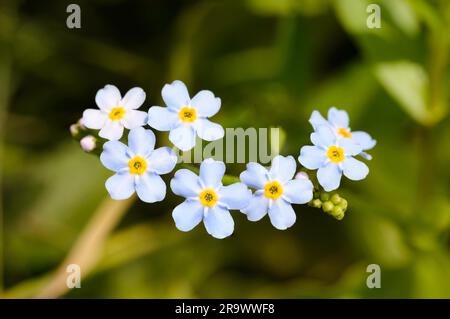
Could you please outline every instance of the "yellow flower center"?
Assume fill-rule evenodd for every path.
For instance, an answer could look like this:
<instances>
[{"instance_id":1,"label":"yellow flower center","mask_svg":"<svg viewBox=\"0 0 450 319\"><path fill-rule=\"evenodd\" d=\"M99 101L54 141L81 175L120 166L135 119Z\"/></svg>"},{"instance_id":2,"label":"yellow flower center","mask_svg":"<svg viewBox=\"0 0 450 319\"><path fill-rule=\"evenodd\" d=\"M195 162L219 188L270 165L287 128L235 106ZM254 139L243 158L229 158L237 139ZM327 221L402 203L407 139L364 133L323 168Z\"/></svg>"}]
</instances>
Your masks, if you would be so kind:
<instances>
[{"instance_id":1,"label":"yellow flower center","mask_svg":"<svg viewBox=\"0 0 450 319\"><path fill-rule=\"evenodd\" d=\"M180 119L184 122L187 123L191 123L195 121L197 117L197 113L195 108L191 108L186 106L180 110L178 114Z\"/></svg>"},{"instance_id":2,"label":"yellow flower center","mask_svg":"<svg viewBox=\"0 0 450 319\"><path fill-rule=\"evenodd\" d=\"M116 107L112 109L109 114L109 118L114 121L119 120L123 118L125 114L126 113L125 108L121 107Z\"/></svg>"},{"instance_id":3,"label":"yellow flower center","mask_svg":"<svg viewBox=\"0 0 450 319\"><path fill-rule=\"evenodd\" d=\"M201 204L210 208L215 206L218 200L218 196L214 190L210 189L204 189L199 195L199 197Z\"/></svg>"},{"instance_id":4,"label":"yellow flower center","mask_svg":"<svg viewBox=\"0 0 450 319\"><path fill-rule=\"evenodd\" d=\"M348 129L344 128L339 128L337 131L338 135L339 135L345 138L351 138L352 136L352 134Z\"/></svg>"},{"instance_id":5,"label":"yellow flower center","mask_svg":"<svg viewBox=\"0 0 450 319\"><path fill-rule=\"evenodd\" d=\"M264 188L264 193L265 197L271 199L275 200L279 198L283 193L283 188L281 184L277 181L272 181L268 183L267 183Z\"/></svg>"},{"instance_id":6,"label":"yellow flower center","mask_svg":"<svg viewBox=\"0 0 450 319\"><path fill-rule=\"evenodd\" d=\"M141 157L139 156L137 156L129 160L128 164L130 171L130 173L140 175L144 174L148 166L147 161Z\"/></svg>"},{"instance_id":7,"label":"yellow flower center","mask_svg":"<svg viewBox=\"0 0 450 319\"><path fill-rule=\"evenodd\" d=\"M345 158L344 153L344 149L336 146L330 146L327 151L327 155L330 160L335 163L338 163L344 160Z\"/></svg>"}]
</instances>

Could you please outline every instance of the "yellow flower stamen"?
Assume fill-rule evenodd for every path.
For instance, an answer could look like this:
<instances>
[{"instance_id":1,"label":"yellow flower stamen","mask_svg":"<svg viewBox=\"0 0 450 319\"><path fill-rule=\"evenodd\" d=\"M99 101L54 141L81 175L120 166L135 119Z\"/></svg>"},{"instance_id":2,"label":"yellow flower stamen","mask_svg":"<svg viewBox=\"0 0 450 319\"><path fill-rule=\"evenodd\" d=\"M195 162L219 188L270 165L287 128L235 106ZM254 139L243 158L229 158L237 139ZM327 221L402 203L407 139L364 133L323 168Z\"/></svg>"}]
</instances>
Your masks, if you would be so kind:
<instances>
[{"instance_id":1,"label":"yellow flower stamen","mask_svg":"<svg viewBox=\"0 0 450 319\"><path fill-rule=\"evenodd\" d=\"M335 146L330 146L327 151L327 155L331 162L338 163L344 160L345 159L344 150L345 149Z\"/></svg>"},{"instance_id":2,"label":"yellow flower stamen","mask_svg":"<svg viewBox=\"0 0 450 319\"><path fill-rule=\"evenodd\" d=\"M123 118L125 114L126 113L125 108L121 107L116 107L112 109L109 114L109 118L114 121L119 120Z\"/></svg>"},{"instance_id":3,"label":"yellow flower stamen","mask_svg":"<svg viewBox=\"0 0 450 319\"><path fill-rule=\"evenodd\" d=\"M197 117L197 113L195 108L192 108L185 106L178 112L179 117L183 122L187 123L191 123L195 121Z\"/></svg>"},{"instance_id":4,"label":"yellow flower stamen","mask_svg":"<svg viewBox=\"0 0 450 319\"><path fill-rule=\"evenodd\" d=\"M211 208L215 206L218 200L218 196L214 190L210 189L206 189L201 192L200 191L199 197L201 204L207 207Z\"/></svg>"},{"instance_id":5,"label":"yellow flower stamen","mask_svg":"<svg viewBox=\"0 0 450 319\"><path fill-rule=\"evenodd\" d=\"M348 129L344 128L339 128L337 131L338 135L339 135L345 138L351 138L352 136L352 134Z\"/></svg>"},{"instance_id":6,"label":"yellow flower stamen","mask_svg":"<svg viewBox=\"0 0 450 319\"><path fill-rule=\"evenodd\" d=\"M266 184L264 188L264 193L265 197L271 199L275 200L279 198L283 193L283 188L281 184L277 181L271 181Z\"/></svg>"},{"instance_id":7,"label":"yellow flower stamen","mask_svg":"<svg viewBox=\"0 0 450 319\"><path fill-rule=\"evenodd\" d=\"M144 174L147 169L148 165L146 160L143 158L139 156L137 156L129 160L128 164L130 171L130 173L140 175Z\"/></svg>"}]
</instances>

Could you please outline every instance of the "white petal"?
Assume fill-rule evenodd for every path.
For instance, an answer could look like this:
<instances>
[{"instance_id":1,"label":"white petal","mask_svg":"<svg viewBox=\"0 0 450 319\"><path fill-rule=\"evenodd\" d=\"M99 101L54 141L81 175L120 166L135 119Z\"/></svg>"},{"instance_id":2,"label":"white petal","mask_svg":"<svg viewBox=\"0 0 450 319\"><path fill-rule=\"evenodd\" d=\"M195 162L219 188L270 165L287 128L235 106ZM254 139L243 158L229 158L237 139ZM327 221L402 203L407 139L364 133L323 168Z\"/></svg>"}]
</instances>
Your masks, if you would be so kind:
<instances>
[{"instance_id":1,"label":"white petal","mask_svg":"<svg viewBox=\"0 0 450 319\"><path fill-rule=\"evenodd\" d=\"M274 201L268 212L272 225L276 228L280 230L284 230L290 227L294 224L296 220L296 216L295 212L290 203L289 203L282 199L277 199L279 200Z\"/></svg>"},{"instance_id":2,"label":"white petal","mask_svg":"<svg viewBox=\"0 0 450 319\"><path fill-rule=\"evenodd\" d=\"M175 152L171 149L167 147L162 147L153 151L148 158L148 169L160 175L169 173L173 170L177 162L177 156Z\"/></svg>"},{"instance_id":3,"label":"white petal","mask_svg":"<svg viewBox=\"0 0 450 319\"><path fill-rule=\"evenodd\" d=\"M234 222L231 215L228 210L218 205L217 204L214 208L208 209L205 215L204 220L204 224L207 231L210 235L218 239L222 239L229 236L233 233L234 229Z\"/></svg>"},{"instance_id":4,"label":"white petal","mask_svg":"<svg viewBox=\"0 0 450 319\"><path fill-rule=\"evenodd\" d=\"M134 176L126 172L121 172L123 173L118 173L107 179L105 185L112 199L119 200L123 200L129 198L133 194L135 190L134 183Z\"/></svg>"},{"instance_id":5,"label":"white petal","mask_svg":"<svg viewBox=\"0 0 450 319\"><path fill-rule=\"evenodd\" d=\"M301 164L308 169L312 170L317 169L322 166L325 162L327 158L324 150L315 146L303 146L301 149L299 158L298 159Z\"/></svg>"},{"instance_id":6,"label":"white petal","mask_svg":"<svg viewBox=\"0 0 450 319\"><path fill-rule=\"evenodd\" d=\"M338 127L342 127L347 128L349 125L349 119L348 114L347 112L343 110L339 110L335 107L331 107L328 112L328 120L333 126Z\"/></svg>"},{"instance_id":7,"label":"white petal","mask_svg":"<svg viewBox=\"0 0 450 319\"><path fill-rule=\"evenodd\" d=\"M263 189L265 185L268 181L268 170L258 163L251 162L247 164L246 170L241 173L240 176L241 181L245 183L248 186L257 189Z\"/></svg>"},{"instance_id":8,"label":"white petal","mask_svg":"<svg viewBox=\"0 0 450 319\"><path fill-rule=\"evenodd\" d=\"M264 193L258 193L260 194L255 193L252 197L250 201L248 206L243 209L241 209L242 212L247 215L248 220L253 221L257 221L261 219L266 215L268 208L269 204L269 200L262 194Z\"/></svg>"},{"instance_id":9,"label":"white petal","mask_svg":"<svg viewBox=\"0 0 450 319\"><path fill-rule=\"evenodd\" d=\"M163 200L166 194L166 186L164 182L160 176L155 173L144 173L146 174L136 176L136 191L140 199L145 202L150 203L161 201Z\"/></svg>"},{"instance_id":10,"label":"white petal","mask_svg":"<svg viewBox=\"0 0 450 319\"><path fill-rule=\"evenodd\" d=\"M187 169L179 169L175 174L170 183L170 186L174 194L187 198L194 197L198 199L198 195L201 190L201 186L199 178L196 174L191 171Z\"/></svg>"},{"instance_id":11,"label":"white petal","mask_svg":"<svg viewBox=\"0 0 450 319\"><path fill-rule=\"evenodd\" d=\"M347 157L344 161L342 167L343 165L343 172L346 177L352 180L361 180L365 178L369 172L369 170L366 164L351 157Z\"/></svg>"},{"instance_id":12,"label":"white petal","mask_svg":"<svg viewBox=\"0 0 450 319\"><path fill-rule=\"evenodd\" d=\"M213 92L206 90L202 90L195 95L192 99L190 106L195 107L200 117L210 117L216 114L219 110L221 106L221 99L214 96Z\"/></svg>"},{"instance_id":13,"label":"white petal","mask_svg":"<svg viewBox=\"0 0 450 319\"><path fill-rule=\"evenodd\" d=\"M344 148L344 154L347 155L352 155L350 156L358 155L362 150L361 146L355 141L351 139L345 138L344 139L340 139L338 142L338 146Z\"/></svg>"},{"instance_id":14,"label":"white petal","mask_svg":"<svg viewBox=\"0 0 450 319\"><path fill-rule=\"evenodd\" d=\"M198 201L191 200L187 200L180 204L181 205L176 206L172 213L172 216L175 222L176 227L181 231L190 231L202 221L204 208Z\"/></svg>"},{"instance_id":15,"label":"white petal","mask_svg":"<svg viewBox=\"0 0 450 319\"><path fill-rule=\"evenodd\" d=\"M127 92L124 97L121 101L120 105L127 109L137 109L144 103L146 96L146 94L143 89L138 87L134 87Z\"/></svg>"},{"instance_id":16,"label":"white petal","mask_svg":"<svg viewBox=\"0 0 450 319\"><path fill-rule=\"evenodd\" d=\"M361 152L359 155L365 159L368 160L372 160L372 156L369 154L365 152Z\"/></svg>"},{"instance_id":17,"label":"white petal","mask_svg":"<svg viewBox=\"0 0 450 319\"><path fill-rule=\"evenodd\" d=\"M197 128L197 133L200 138L207 141L212 141L217 140L223 138L224 134L224 130L222 126L216 123L214 123L206 119L198 119L195 124L196 130Z\"/></svg>"},{"instance_id":18,"label":"white petal","mask_svg":"<svg viewBox=\"0 0 450 319\"><path fill-rule=\"evenodd\" d=\"M361 146L363 150L368 150L373 148L376 144L376 140L372 139L372 138L368 133L361 131L354 131L356 132L352 132L352 139L359 143Z\"/></svg>"},{"instance_id":19,"label":"white petal","mask_svg":"<svg viewBox=\"0 0 450 319\"><path fill-rule=\"evenodd\" d=\"M178 114L166 107L152 106L148 112L148 124L157 130L162 131L168 131L174 128L177 123L179 119Z\"/></svg>"},{"instance_id":20,"label":"white petal","mask_svg":"<svg viewBox=\"0 0 450 319\"><path fill-rule=\"evenodd\" d=\"M296 204L304 204L312 200L313 196L313 185L311 181L306 179L295 179L289 181L283 185L283 196L288 202Z\"/></svg>"},{"instance_id":21,"label":"white petal","mask_svg":"<svg viewBox=\"0 0 450 319\"><path fill-rule=\"evenodd\" d=\"M184 83L178 80L171 82L171 84L167 84L163 87L162 92L162 97L167 106L172 109L176 111L180 109L185 106L189 106L190 99L188 91Z\"/></svg>"},{"instance_id":22,"label":"white petal","mask_svg":"<svg viewBox=\"0 0 450 319\"><path fill-rule=\"evenodd\" d=\"M117 172L123 169L128 167L128 162L130 158L127 155L128 147L122 143L118 141L107 141L103 146L103 151L100 156L100 160L105 167L113 171Z\"/></svg>"},{"instance_id":23,"label":"white petal","mask_svg":"<svg viewBox=\"0 0 450 319\"><path fill-rule=\"evenodd\" d=\"M100 130L99 135L101 137L108 140L119 140L122 136L124 128L122 124L118 121L116 121L108 120L105 124L105 126Z\"/></svg>"},{"instance_id":24,"label":"white petal","mask_svg":"<svg viewBox=\"0 0 450 319\"><path fill-rule=\"evenodd\" d=\"M326 148L336 143L336 136L329 126L323 125L318 127L316 131L310 135L312 143L317 146Z\"/></svg>"},{"instance_id":25,"label":"white petal","mask_svg":"<svg viewBox=\"0 0 450 319\"><path fill-rule=\"evenodd\" d=\"M242 183L235 183L230 185L221 187L218 192L219 202L224 205L229 209L235 209L237 210L242 209L248 206L249 202L252 197L252 192L248 189L246 185Z\"/></svg>"},{"instance_id":26,"label":"white petal","mask_svg":"<svg viewBox=\"0 0 450 319\"><path fill-rule=\"evenodd\" d=\"M220 161L216 161L210 158L203 160L200 166L200 172L199 176L201 181L205 187L215 189L222 185L222 182L221 182L225 172L225 164Z\"/></svg>"},{"instance_id":27,"label":"white petal","mask_svg":"<svg viewBox=\"0 0 450 319\"><path fill-rule=\"evenodd\" d=\"M272 165L269 173L271 178L278 180L284 183L293 178L295 174L296 170L296 163L295 159L291 156L284 157L278 154L272 161Z\"/></svg>"},{"instance_id":28,"label":"white petal","mask_svg":"<svg viewBox=\"0 0 450 319\"><path fill-rule=\"evenodd\" d=\"M152 131L148 129L144 129L143 127L140 127L130 130L128 137L128 144L130 149L135 155L139 155L143 157L149 156L154 149L155 143L155 135Z\"/></svg>"},{"instance_id":29,"label":"white petal","mask_svg":"<svg viewBox=\"0 0 450 319\"><path fill-rule=\"evenodd\" d=\"M95 98L96 103L99 108L108 113L113 108L119 105L119 103L121 100L121 96L120 92L116 86L112 85L106 85L106 86L98 91Z\"/></svg>"},{"instance_id":30,"label":"white petal","mask_svg":"<svg viewBox=\"0 0 450 319\"><path fill-rule=\"evenodd\" d=\"M320 184L324 189L326 192L334 190L338 188L340 184L340 180L342 175L342 172L337 164L329 163L325 166L320 168L319 169L317 173L317 177Z\"/></svg>"},{"instance_id":31,"label":"white petal","mask_svg":"<svg viewBox=\"0 0 450 319\"><path fill-rule=\"evenodd\" d=\"M123 125L128 129L133 129L138 127L143 126L147 123L147 113L142 111L132 110L126 110L123 120Z\"/></svg>"},{"instance_id":32,"label":"white petal","mask_svg":"<svg viewBox=\"0 0 450 319\"><path fill-rule=\"evenodd\" d=\"M315 130L321 125L329 125L328 121L317 111L313 111L310 117L309 121L310 123L314 129Z\"/></svg>"},{"instance_id":33,"label":"white petal","mask_svg":"<svg viewBox=\"0 0 450 319\"><path fill-rule=\"evenodd\" d=\"M194 128L190 125L182 124L170 131L169 136L169 140L178 148L183 151L187 151L191 149L195 146L196 138L196 134Z\"/></svg>"},{"instance_id":34,"label":"white petal","mask_svg":"<svg viewBox=\"0 0 450 319\"><path fill-rule=\"evenodd\" d=\"M105 124L108 117L105 113L97 109L86 109L83 113L82 122L84 126L90 129L101 129Z\"/></svg>"}]
</instances>

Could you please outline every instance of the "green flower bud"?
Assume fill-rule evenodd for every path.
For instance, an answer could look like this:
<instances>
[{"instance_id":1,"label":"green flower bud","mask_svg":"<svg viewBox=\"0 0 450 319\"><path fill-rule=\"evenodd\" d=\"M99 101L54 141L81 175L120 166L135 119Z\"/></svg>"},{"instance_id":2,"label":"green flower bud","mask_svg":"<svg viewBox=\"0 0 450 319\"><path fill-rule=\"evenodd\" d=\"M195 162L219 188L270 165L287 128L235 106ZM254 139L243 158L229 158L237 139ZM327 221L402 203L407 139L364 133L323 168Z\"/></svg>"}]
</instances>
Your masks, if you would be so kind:
<instances>
[{"instance_id":1,"label":"green flower bud","mask_svg":"<svg viewBox=\"0 0 450 319\"><path fill-rule=\"evenodd\" d=\"M335 206L332 210L330 214L338 220L342 220L344 216L344 211L341 207Z\"/></svg>"},{"instance_id":2,"label":"green flower bud","mask_svg":"<svg viewBox=\"0 0 450 319\"><path fill-rule=\"evenodd\" d=\"M346 199L342 198L341 197L341 202L337 205L345 211L347 208L348 207L348 203Z\"/></svg>"},{"instance_id":3,"label":"green flower bud","mask_svg":"<svg viewBox=\"0 0 450 319\"><path fill-rule=\"evenodd\" d=\"M331 201L334 202L332 203L336 205L340 204L341 200L342 202L342 199L339 194L336 193L331 196Z\"/></svg>"},{"instance_id":4,"label":"green flower bud","mask_svg":"<svg viewBox=\"0 0 450 319\"><path fill-rule=\"evenodd\" d=\"M322 203L322 207L323 211L329 213L333 210L334 206L334 204L330 201L326 201Z\"/></svg>"},{"instance_id":5,"label":"green flower bud","mask_svg":"<svg viewBox=\"0 0 450 319\"><path fill-rule=\"evenodd\" d=\"M328 201L330 197L328 193L323 192L322 194L321 192L320 198L323 202Z\"/></svg>"},{"instance_id":6,"label":"green flower bud","mask_svg":"<svg viewBox=\"0 0 450 319\"><path fill-rule=\"evenodd\" d=\"M310 202L312 207L319 208L323 207L322 206L322 201L319 199L315 199Z\"/></svg>"}]
</instances>

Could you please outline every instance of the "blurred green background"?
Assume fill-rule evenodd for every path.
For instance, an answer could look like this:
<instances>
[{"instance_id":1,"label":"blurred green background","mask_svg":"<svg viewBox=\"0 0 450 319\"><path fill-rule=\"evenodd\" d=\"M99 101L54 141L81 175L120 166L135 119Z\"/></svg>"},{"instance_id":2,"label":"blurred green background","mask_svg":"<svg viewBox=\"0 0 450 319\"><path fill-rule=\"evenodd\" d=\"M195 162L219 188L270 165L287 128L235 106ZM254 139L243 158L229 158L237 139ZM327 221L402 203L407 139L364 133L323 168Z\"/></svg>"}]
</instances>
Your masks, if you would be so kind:
<instances>
[{"instance_id":1,"label":"blurred green background","mask_svg":"<svg viewBox=\"0 0 450 319\"><path fill-rule=\"evenodd\" d=\"M66 28L66 6L73 1L4 1L0 3L0 179L3 226L1 297L130 298L226 297L307 298L450 298L450 161L449 76L450 0L324 0L168 1L80 0L82 29ZM297 156L302 145L309 144L309 115L315 108L323 113L332 105L348 110L352 129L368 131L379 142L373 151L369 177L361 182L343 182L340 192L350 201L346 216L341 222L307 205L296 206L298 222L286 232L273 229L267 217L257 223L248 222L242 213L233 212L236 224L234 235L222 241L209 237L201 224L188 234L176 230L170 212L182 199L169 192L164 202L149 205L138 201L116 202L109 200L103 183L110 174L95 156L83 153L67 129L80 118L83 110L94 106L95 91L111 82L123 92L136 85L148 92L143 109L162 104L160 92L163 85L177 79L185 81L191 93L208 88L222 99L222 109L214 119L225 127L281 127L287 135L281 153ZM74 260L82 264L82 289L65 290L65 264ZM374 2L381 6L382 29L367 29L367 4ZM381 265L381 289L367 289L368 264ZM237 175L243 166L227 165L228 173ZM167 144L167 133L158 133L158 144Z\"/></svg>"}]
</instances>

